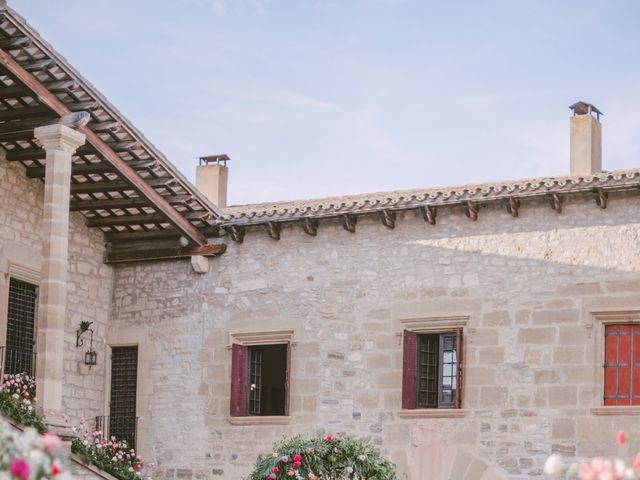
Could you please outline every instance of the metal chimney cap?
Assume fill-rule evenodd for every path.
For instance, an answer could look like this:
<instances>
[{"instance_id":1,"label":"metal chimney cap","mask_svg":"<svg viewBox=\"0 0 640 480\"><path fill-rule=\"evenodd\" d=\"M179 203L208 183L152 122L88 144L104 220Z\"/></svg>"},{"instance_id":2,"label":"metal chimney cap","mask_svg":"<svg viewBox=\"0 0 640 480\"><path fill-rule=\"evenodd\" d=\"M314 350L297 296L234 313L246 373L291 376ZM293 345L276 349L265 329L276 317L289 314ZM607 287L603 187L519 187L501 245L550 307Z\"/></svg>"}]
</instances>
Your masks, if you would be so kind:
<instances>
[{"instance_id":1,"label":"metal chimney cap","mask_svg":"<svg viewBox=\"0 0 640 480\"><path fill-rule=\"evenodd\" d=\"M217 155L212 155L199 157L199 165L218 164L222 163L225 167L227 161L230 161L230 157L225 154L221 154Z\"/></svg>"},{"instance_id":2,"label":"metal chimney cap","mask_svg":"<svg viewBox=\"0 0 640 480\"><path fill-rule=\"evenodd\" d=\"M595 113L598 120L600 116L604 114L593 105L586 102L580 101L575 103L569 107L573 112L574 115L584 115L588 114Z\"/></svg>"}]
</instances>

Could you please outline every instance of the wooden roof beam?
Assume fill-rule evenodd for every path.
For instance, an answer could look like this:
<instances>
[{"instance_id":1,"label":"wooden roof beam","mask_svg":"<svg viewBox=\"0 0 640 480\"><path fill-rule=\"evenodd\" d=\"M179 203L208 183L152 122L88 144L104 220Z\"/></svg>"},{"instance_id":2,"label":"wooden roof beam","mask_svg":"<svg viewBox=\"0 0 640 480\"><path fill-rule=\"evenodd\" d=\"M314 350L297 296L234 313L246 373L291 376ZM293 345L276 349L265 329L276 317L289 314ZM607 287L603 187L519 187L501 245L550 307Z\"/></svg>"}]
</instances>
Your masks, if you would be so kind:
<instances>
[{"instance_id":1,"label":"wooden roof beam","mask_svg":"<svg viewBox=\"0 0 640 480\"><path fill-rule=\"evenodd\" d=\"M379 213L380 218L384 226L390 229L394 229L395 227L396 214L394 211L385 209L380 212Z\"/></svg>"},{"instance_id":2,"label":"wooden roof beam","mask_svg":"<svg viewBox=\"0 0 640 480\"><path fill-rule=\"evenodd\" d=\"M180 259L187 259L193 256L198 255L209 257L215 257L221 255L226 251L227 244L215 244L195 247L177 247L159 248L140 250L118 251L106 251L104 257L104 262L108 264L157 260Z\"/></svg>"},{"instance_id":3,"label":"wooden roof beam","mask_svg":"<svg viewBox=\"0 0 640 480\"><path fill-rule=\"evenodd\" d=\"M46 155L45 149L13 149L7 151L6 159L9 161L20 161L29 160L44 159ZM108 145L116 152L125 152L140 146L137 142L119 142L117 143ZM85 145L86 146L79 147L76 152L77 155L91 155L96 153L91 146Z\"/></svg>"},{"instance_id":4,"label":"wooden roof beam","mask_svg":"<svg viewBox=\"0 0 640 480\"><path fill-rule=\"evenodd\" d=\"M130 183L116 180L114 181L86 182L80 183L71 183L71 194L90 193L118 192L135 190ZM168 187L175 183L173 179L160 178L148 180L148 185L152 188ZM150 205L154 205L151 201Z\"/></svg>"},{"instance_id":5,"label":"wooden roof beam","mask_svg":"<svg viewBox=\"0 0 640 480\"><path fill-rule=\"evenodd\" d=\"M427 205L419 208L422 214L425 221L431 225L435 225L436 223L437 212L437 208L431 205Z\"/></svg>"},{"instance_id":6,"label":"wooden roof beam","mask_svg":"<svg viewBox=\"0 0 640 480\"><path fill-rule=\"evenodd\" d=\"M83 175L109 173L116 173L111 165L104 162L95 162L97 163L83 164L72 164L72 176ZM144 160L142 161L129 162L129 165L133 168L137 170L152 168L156 165L156 160ZM45 166L40 167L27 167L27 176L30 178L44 178L45 174Z\"/></svg>"},{"instance_id":7,"label":"wooden roof beam","mask_svg":"<svg viewBox=\"0 0 640 480\"><path fill-rule=\"evenodd\" d=\"M121 198L111 199L89 200L78 200L72 199L70 205L70 211L85 211L108 210L134 208L149 207L151 206L147 200L139 197L133 198ZM183 205L189 202L193 198L189 195L178 195L165 197L172 205Z\"/></svg>"},{"instance_id":8,"label":"wooden roof beam","mask_svg":"<svg viewBox=\"0 0 640 480\"><path fill-rule=\"evenodd\" d=\"M352 214L343 214L345 215L341 215L341 219L343 228L346 230L351 233L355 233L356 229L357 220L358 220L357 216Z\"/></svg>"},{"instance_id":9,"label":"wooden roof beam","mask_svg":"<svg viewBox=\"0 0 640 480\"><path fill-rule=\"evenodd\" d=\"M302 223L303 229L305 233L311 236L316 236L317 234L318 225L319 223L317 219L305 218L302 221Z\"/></svg>"},{"instance_id":10,"label":"wooden roof beam","mask_svg":"<svg viewBox=\"0 0 640 480\"><path fill-rule=\"evenodd\" d=\"M159 214L141 214L137 215L126 215L114 216L96 217L86 218L86 225L89 227L105 227L125 225L135 225L154 224L167 223L166 217ZM199 211L201 212L185 212L183 217L192 220L206 220L211 217L209 212Z\"/></svg>"},{"instance_id":11,"label":"wooden roof beam","mask_svg":"<svg viewBox=\"0 0 640 480\"><path fill-rule=\"evenodd\" d=\"M188 240L198 245L205 245L207 241L206 237L174 208L157 192L148 184L94 132L85 126L77 129L86 135L87 143L92 146L105 160L114 166L120 176L128 182L139 195L148 199L167 219L175 228L182 232ZM49 108L60 117L71 112L69 108L63 103L31 74L4 51L0 49L0 63L19 81L36 95L41 103Z\"/></svg>"},{"instance_id":12,"label":"wooden roof beam","mask_svg":"<svg viewBox=\"0 0 640 480\"><path fill-rule=\"evenodd\" d=\"M124 242L136 242L150 240L175 240L182 236L182 233L172 228L161 230L157 229L145 231L140 230L134 231L111 231L105 232L105 239L109 242L116 244ZM200 230L206 235L211 236L219 236L219 227L212 226L210 227L204 227Z\"/></svg>"}]
</instances>

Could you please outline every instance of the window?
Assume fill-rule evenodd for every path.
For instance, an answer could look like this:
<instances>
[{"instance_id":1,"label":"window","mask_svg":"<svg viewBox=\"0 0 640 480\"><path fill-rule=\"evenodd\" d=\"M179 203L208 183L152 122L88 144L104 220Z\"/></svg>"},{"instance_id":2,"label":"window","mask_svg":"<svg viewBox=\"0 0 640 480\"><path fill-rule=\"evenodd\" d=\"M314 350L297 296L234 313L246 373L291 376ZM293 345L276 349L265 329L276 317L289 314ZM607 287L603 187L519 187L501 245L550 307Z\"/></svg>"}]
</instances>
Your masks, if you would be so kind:
<instances>
[{"instance_id":1,"label":"window","mask_svg":"<svg viewBox=\"0 0 640 480\"><path fill-rule=\"evenodd\" d=\"M640 405L640 324L610 324L605 326L604 369L604 406Z\"/></svg>"},{"instance_id":2,"label":"window","mask_svg":"<svg viewBox=\"0 0 640 480\"><path fill-rule=\"evenodd\" d=\"M461 389L462 357L461 353L462 337L462 329L458 328L454 332L421 334L408 330L404 331L402 408L406 409L445 408L461 408Z\"/></svg>"},{"instance_id":3,"label":"window","mask_svg":"<svg viewBox=\"0 0 640 480\"><path fill-rule=\"evenodd\" d=\"M108 426L108 432L119 440L126 440L131 447L135 449L136 441L136 431L137 419L136 414L137 382L138 346L127 346L125 347L112 347L111 366L110 416L103 421L103 427Z\"/></svg>"},{"instance_id":4,"label":"window","mask_svg":"<svg viewBox=\"0 0 640 480\"><path fill-rule=\"evenodd\" d=\"M232 347L232 371L230 416L288 416L289 400L290 343L266 345L245 345L234 343Z\"/></svg>"},{"instance_id":5,"label":"window","mask_svg":"<svg viewBox=\"0 0 640 480\"><path fill-rule=\"evenodd\" d=\"M37 301L37 286L10 277L5 353L4 351L4 373L14 374L21 373L34 374L35 363L34 357L35 324Z\"/></svg>"}]
</instances>

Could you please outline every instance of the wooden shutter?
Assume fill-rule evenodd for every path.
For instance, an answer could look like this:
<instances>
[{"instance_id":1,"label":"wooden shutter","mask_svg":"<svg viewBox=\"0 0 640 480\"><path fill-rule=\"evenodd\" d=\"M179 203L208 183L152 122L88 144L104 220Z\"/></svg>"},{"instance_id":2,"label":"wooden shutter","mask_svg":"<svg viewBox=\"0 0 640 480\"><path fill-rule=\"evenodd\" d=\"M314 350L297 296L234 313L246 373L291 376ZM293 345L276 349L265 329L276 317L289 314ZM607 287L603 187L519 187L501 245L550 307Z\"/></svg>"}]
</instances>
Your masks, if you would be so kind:
<instances>
[{"instance_id":1,"label":"wooden shutter","mask_svg":"<svg viewBox=\"0 0 640 480\"><path fill-rule=\"evenodd\" d=\"M640 325L606 325L605 330L604 391L604 405L640 405Z\"/></svg>"},{"instance_id":2,"label":"wooden shutter","mask_svg":"<svg viewBox=\"0 0 640 480\"><path fill-rule=\"evenodd\" d=\"M284 399L284 415L287 416L289 415L290 393L290 388L291 366L291 343L287 343L286 358L285 376L284 391L285 398Z\"/></svg>"},{"instance_id":3,"label":"wooden shutter","mask_svg":"<svg viewBox=\"0 0 640 480\"><path fill-rule=\"evenodd\" d=\"M463 353L462 349L463 341L463 331L461 327L456 330L456 347L457 361L458 363L457 368L456 389L455 408L462 408L462 395Z\"/></svg>"},{"instance_id":4,"label":"wooden shutter","mask_svg":"<svg viewBox=\"0 0 640 480\"><path fill-rule=\"evenodd\" d=\"M231 380L230 410L230 416L245 416L247 407L248 397L248 347L237 344L232 344L232 351Z\"/></svg>"},{"instance_id":5,"label":"wooden shutter","mask_svg":"<svg viewBox=\"0 0 640 480\"><path fill-rule=\"evenodd\" d=\"M417 387L416 383L417 371L417 333L405 330L403 337L403 364L402 399L402 409L416 409L416 401Z\"/></svg>"}]
</instances>

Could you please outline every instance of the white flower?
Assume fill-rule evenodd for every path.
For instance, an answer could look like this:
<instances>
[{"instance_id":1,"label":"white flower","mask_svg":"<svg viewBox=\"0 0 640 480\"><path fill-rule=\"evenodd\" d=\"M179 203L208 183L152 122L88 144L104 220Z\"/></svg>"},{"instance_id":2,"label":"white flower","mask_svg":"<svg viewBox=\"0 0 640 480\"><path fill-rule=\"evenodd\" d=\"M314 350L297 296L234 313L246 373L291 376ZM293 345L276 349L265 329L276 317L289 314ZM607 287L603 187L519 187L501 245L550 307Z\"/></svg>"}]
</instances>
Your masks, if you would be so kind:
<instances>
[{"instance_id":1,"label":"white flower","mask_svg":"<svg viewBox=\"0 0 640 480\"><path fill-rule=\"evenodd\" d=\"M366 455L362 454L358 456L358 459L361 461L365 461L367 459Z\"/></svg>"},{"instance_id":2,"label":"white flower","mask_svg":"<svg viewBox=\"0 0 640 480\"><path fill-rule=\"evenodd\" d=\"M561 456L557 454L552 454L546 461L544 467L544 473L548 475L556 476L561 475L564 469L564 465L563 460Z\"/></svg>"},{"instance_id":3,"label":"white flower","mask_svg":"<svg viewBox=\"0 0 640 480\"><path fill-rule=\"evenodd\" d=\"M117 462L118 460L116 456L115 455L112 459L113 462Z\"/></svg>"}]
</instances>

